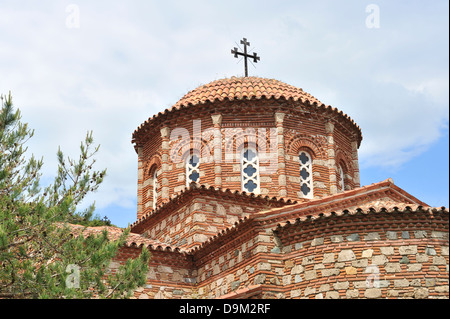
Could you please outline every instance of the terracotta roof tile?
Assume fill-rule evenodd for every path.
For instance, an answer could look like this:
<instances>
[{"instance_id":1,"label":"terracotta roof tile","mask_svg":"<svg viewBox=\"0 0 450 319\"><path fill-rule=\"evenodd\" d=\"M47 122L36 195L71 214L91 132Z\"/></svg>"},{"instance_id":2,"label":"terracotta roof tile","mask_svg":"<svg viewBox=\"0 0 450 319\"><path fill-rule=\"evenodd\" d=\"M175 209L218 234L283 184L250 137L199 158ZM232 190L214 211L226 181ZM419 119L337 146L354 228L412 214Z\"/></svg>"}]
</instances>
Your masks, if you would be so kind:
<instances>
[{"instance_id":1,"label":"terracotta roof tile","mask_svg":"<svg viewBox=\"0 0 450 319\"><path fill-rule=\"evenodd\" d=\"M324 104L315 97L299 88L274 79L270 79L257 77L232 77L214 81L200 86L184 95L175 105L153 116L139 126L133 133L134 142L139 131L151 122L165 114L188 107L226 99L231 101L240 100L260 99L263 97L267 99L273 98L278 99L283 98L287 100L300 101L324 110L338 113L352 123L357 129L361 135L359 126L346 114L336 108Z\"/></svg>"},{"instance_id":2,"label":"terracotta roof tile","mask_svg":"<svg viewBox=\"0 0 450 319\"><path fill-rule=\"evenodd\" d=\"M170 206L179 204L183 197L195 192L211 196L219 197L234 196L238 198L246 200L250 199L255 201L271 203L277 206L283 206L297 203L297 201L288 198L280 197L273 197L261 195L257 195L243 191L234 190L222 188L216 188L212 186L208 187L204 185L199 185L192 183L190 187L176 193L172 195L169 201L157 207L152 211L148 213L130 225L132 231L137 232L140 227L149 219L163 211L170 208Z\"/></svg>"},{"instance_id":3,"label":"terracotta roof tile","mask_svg":"<svg viewBox=\"0 0 450 319\"><path fill-rule=\"evenodd\" d=\"M188 253L184 250L152 239L150 239L134 233L129 233L126 239L125 246L128 247L146 247L151 250L166 251L171 251L183 253ZM123 233L124 229L110 226L90 227L81 226L81 225L68 224L68 226L71 230L73 235L77 236L82 233L85 237L92 235L100 235L105 229L108 233L108 238L111 240L115 240L119 239L120 235Z\"/></svg>"},{"instance_id":4,"label":"terracotta roof tile","mask_svg":"<svg viewBox=\"0 0 450 319\"><path fill-rule=\"evenodd\" d=\"M449 213L449 209L445 207L433 207L423 206L416 204L408 204L389 201L386 203L368 203L364 205L354 207L350 209L344 209L333 211L328 211L315 215L307 215L294 219L285 220L284 222L278 223L276 229L280 229L287 226L303 222L338 216L363 214L363 215L380 213L384 212L389 214L396 213L426 212L433 214L438 212L447 214Z\"/></svg>"},{"instance_id":5,"label":"terracotta roof tile","mask_svg":"<svg viewBox=\"0 0 450 319\"><path fill-rule=\"evenodd\" d=\"M400 202L393 199L385 198L378 198L367 202L348 207L346 206L335 210L319 209L320 213L299 215L294 213L301 212L316 202L322 204L323 199L314 200L307 203L302 203L295 205L291 205L287 208L273 208L251 216L240 219L231 226L221 231L216 235L211 237L205 242L198 247L185 250L151 239L142 236L134 233L130 233L126 241L126 247L146 247L151 250L170 251L186 254L191 254L200 250L227 235L237 231L248 223L254 221L260 221L270 219L274 221L281 217L282 221L274 224L274 230L279 230L290 225L336 216L340 216L364 214L364 215L382 213L396 214L422 212L427 212L432 215L438 213L449 214L449 209L445 207L431 207L419 201L410 203ZM201 191L220 196L223 195L229 195L246 196L291 204L296 203L289 200L257 196L227 189L218 189L201 187L187 189L171 200L175 201L186 194L195 191ZM78 225L69 225L73 230L75 234L82 232L84 235L99 234L106 229L111 239L118 239L124 229L113 227L86 227ZM365 191L361 196L377 189L381 191L386 186L401 192L407 193L393 184L391 179L365 186L359 189ZM345 202L346 198L339 198L340 194L328 196L326 201L335 200ZM151 215L133 224L134 226L138 225ZM349 197L354 190L345 192ZM283 215L283 210L290 210ZM413 196L409 199L414 200Z\"/></svg>"},{"instance_id":6,"label":"terracotta roof tile","mask_svg":"<svg viewBox=\"0 0 450 319\"><path fill-rule=\"evenodd\" d=\"M385 205L373 203L373 205L369 204L358 206L350 210L346 209L335 211L330 211L314 215L305 215L295 219L286 219L276 225L273 230L276 231L288 226L306 222L336 216L338 217L347 215L368 214L374 214L383 212L396 214L401 213L427 212L431 214L442 213L449 214L449 209L445 207L431 207L414 204L413 205L409 204L391 202ZM237 221L234 225L223 230L216 235L211 237L199 246L193 248L189 251L192 253L200 251L207 246L219 240L223 237L232 233L236 232L247 223L258 219L257 215L250 217L246 217Z\"/></svg>"},{"instance_id":7,"label":"terracotta roof tile","mask_svg":"<svg viewBox=\"0 0 450 319\"><path fill-rule=\"evenodd\" d=\"M191 252L198 251L227 235L237 231L246 224L253 221L275 222L274 230L293 224L334 216L339 216L363 214L371 214L383 212L391 213L427 212L431 214L440 213L449 214L449 209L445 207L431 207L417 199L400 188L393 183L392 179L389 178L381 182L375 183L352 190L318 199L307 202L277 208L273 208L238 220L234 225L223 230L216 235L211 237L199 247L194 247ZM401 194L410 201L410 203L400 202L392 199L384 198L379 198L363 203L352 206L346 206L345 203L348 197L354 196L363 197L369 195L374 192L378 192L382 193L387 188ZM341 208L334 210L329 210L323 208L329 203L335 203L342 202ZM302 214L314 205L318 205L317 213L309 214ZM275 221L281 219L280 223Z\"/></svg>"}]
</instances>

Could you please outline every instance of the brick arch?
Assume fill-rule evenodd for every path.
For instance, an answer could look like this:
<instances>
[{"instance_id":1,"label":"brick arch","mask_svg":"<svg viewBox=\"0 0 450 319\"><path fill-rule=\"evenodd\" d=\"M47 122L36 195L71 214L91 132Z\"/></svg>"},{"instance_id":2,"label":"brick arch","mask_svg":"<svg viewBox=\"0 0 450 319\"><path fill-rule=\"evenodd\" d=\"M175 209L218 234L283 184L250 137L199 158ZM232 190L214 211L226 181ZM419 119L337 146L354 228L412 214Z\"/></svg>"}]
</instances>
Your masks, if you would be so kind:
<instances>
[{"instance_id":1,"label":"brick arch","mask_svg":"<svg viewBox=\"0 0 450 319\"><path fill-rule=\"evenodd\" d=\"M336 169L338 169L339 165L342 165L345 173L350 175L353 176L353 163L352 161L345 152L338 148L336 151L335 160L336 165Z\"/></svg>"},{"instance_id":2,"label":"brick arch","mask_svg":"<svg viewBox=\"0 0 450 319\"><path fill-rule=\"evenodd\" d=\"M171 160L175 159L180 162L185 162L188 156L194 153L193 150L200 150L200 154L195 154L202 158L206 155L213 156L213 140L209 141L203 139L199 140L201 141L195 140L190 140L188 141L184 140L180 141L175 149L171 149L170 156Z\"/></svg>"},{"instance_id":3,"label":"brick arch","mask_svg":"<svg viewBox=\"0 0 450 319\"><path fill-rule=\"evenodd\" d=\"M247 128L245 129L226 130L223 136L225 143L224 150L226 154L231 154L229 153L235 151L239 154L242 149L246 146L250 146L254 147L258 150L269 152L276 152L277 150L275 143L268 142L268 139L272 136L269 134L275 134L269 131L268 134L266 130L264 134L260 134L263 132L255 128Z\"/></svg>"},{"instance_id":4,"label":"brick arch","mask_svg":"<svg viewBox=\"0 0 450 319\"><path fill-rule=\"evenodd\" d=\"M296 157L297 155L298 157L301 152L305 152L308 153L311 158L311 160L313 160L318 157L316 152L313 151L312 148L311 148L307 146L301 146L296 153Z\"/></svg>"},{"instance_id":5,"label":"brick arch","mask_svg":"<svg viewBox=\"0 0 450 319\"><path fill-rule=\"evenodd\" d=\"M162 164L161 158L159 154L156 154L152 156L150 160L146 163L144 172L146 176L151 176L151 175L154 171L154 169L158 169Z\"/></svg>"},{"instance_id":6,"label":"brick arch","mask_svg":"<svg viewBox=\"0 0 450 319\"><path fill-rule=\"evenodd\" d=\"M326 159L326 153L323 146L324 141L321 141L316 138L306 135L298 134L291 136L285 136L286 140L285 143L287 154L293 154L298 155L301 150L310 150L310 154L315 158Z\"/></svg>"},{"instance_id":7,"label":"brick arch","mask_svg":"<svg viewBox=\"0 0 450 319\"><path fill-rule=\"evenodd\" d=\"M354 176L353 163L352 161L345 152L338 148L336 151L335 161L336 165L335 168L337 176L339 176L340 172L339 167L342 166L344 173L344 180L345 188L346 190L348 185L351 188L355 187L354 186L353 180L352 180ZM350 175L351 177L351 181L347 178L345 178L345 175Z\"/></svg>"}]
</instances>

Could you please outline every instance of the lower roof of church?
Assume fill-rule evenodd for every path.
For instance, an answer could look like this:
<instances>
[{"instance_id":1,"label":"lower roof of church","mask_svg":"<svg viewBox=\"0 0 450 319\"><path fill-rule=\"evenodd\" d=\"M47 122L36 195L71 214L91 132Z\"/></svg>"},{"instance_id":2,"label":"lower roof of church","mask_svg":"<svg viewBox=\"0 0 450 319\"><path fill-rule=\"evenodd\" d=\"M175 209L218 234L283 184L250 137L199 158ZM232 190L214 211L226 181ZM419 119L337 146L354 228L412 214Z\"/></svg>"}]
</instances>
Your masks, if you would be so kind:
<instances>
[{"instance_id":1,"label":"lower roof of church","mask_svg":"<svg viewBox=\"0 0 450 319\"><path fill-rule=\"evenodd\" d=\"M202 255L219 248L246 229L253 227L259 223L277 233L303 223L306 225L326 219L331 220L335 218L351 218L361 216L373 216L386 213L393 217L408 214L415 214L426 213L432 217L440 214L449 215L449 209L444 207L430 207L394 184L391 179L384 181L308 202L298 203L285 199L265 198L238 192L232 192L210 188L200 187L188 189L182 194L171 200L172 204L168 203L162 207L156 212L131 225L131 232L126 239L125 247L141 249L145 247L151 251L158 252L177 253L185 256ZM170 205L182 205L182 195L186 199L193 196L204 196L204 195L227 198L240 198L249 201L263 201L274 206L259 211L236 222L231 226L210 237L207 241L188 249L153 239L135 232L144 229L145 221L164 213L164 210L170 208ZM124 229L110 226L92 227L86 227L78 225L68 225L73 229L74 236L81 233L85 236L92 235L99 235L106 229L111 240L117 240L123 233Z\"/></svg>"}]
</instances>

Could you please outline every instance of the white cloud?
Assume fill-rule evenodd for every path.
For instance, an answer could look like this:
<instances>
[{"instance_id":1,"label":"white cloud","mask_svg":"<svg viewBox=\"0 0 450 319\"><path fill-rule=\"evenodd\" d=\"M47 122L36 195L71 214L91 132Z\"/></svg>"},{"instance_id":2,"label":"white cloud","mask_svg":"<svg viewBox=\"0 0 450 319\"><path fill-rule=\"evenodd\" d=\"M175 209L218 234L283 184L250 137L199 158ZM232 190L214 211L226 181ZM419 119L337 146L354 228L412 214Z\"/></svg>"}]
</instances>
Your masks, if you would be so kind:
<instances>
[{"instance_id":1,"label":"white cloud","mask_svg":"<svg viewBox=\"0 0 450 319\"><path fill-rule=\"evenodd\" d=\"M24 118L37 133L30 143L30 151L45 159L44 175L52 176L56 167L56 151L59 145L68 155L77 156L80 142L88 130L93 130L95 140L102 145L98 157L98 168L108 167L108 177L95 197L98 208L113 205L129 207L135 203L137 158L131 143L131 133L149 117L171 106L186 93L200 85L219 78L243 74L243 67L229 52L242 37L247 37L262 59L255 67L250 66L250 74L277 79L304 89L326 104L330 104L343 110L361 126L364 138L360 153L361 164L368 166L398 166L427 149L429 145L438 139L448 124L448 30L447 2L400 4L380 1L381 29L366 29L365 4L359 1L335 2L331 1L313 2L284 1L280 2L246 1L211 2L207 1L169 1L99 2L75 1L80 10L80 29L70 29L65 26L67 2L8 2L0 3L0 91L12 90L16 105L21 108Z\"/></svg>"}]
</instances>

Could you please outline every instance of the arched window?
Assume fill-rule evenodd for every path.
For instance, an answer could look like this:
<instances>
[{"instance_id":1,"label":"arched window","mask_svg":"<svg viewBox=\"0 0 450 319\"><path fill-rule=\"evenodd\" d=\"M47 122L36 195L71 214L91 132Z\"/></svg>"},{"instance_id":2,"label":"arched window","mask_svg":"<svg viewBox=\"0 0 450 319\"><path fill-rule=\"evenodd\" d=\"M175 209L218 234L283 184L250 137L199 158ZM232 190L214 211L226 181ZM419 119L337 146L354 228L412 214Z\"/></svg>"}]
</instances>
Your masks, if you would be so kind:
<instances>
[{"instance_id":1,"label":"arched window","mask_svg":"<svg viewBox=\"0 0 450 319\"><path fill-rule=\"evenodd\" d=\"M156 168L153 174L153 179L152 183L153 191L153 209L155 209L157 205L157 190L158 192L157 183L157 171Z\"/></svg>"},{"instance_id":2,"label":"arched window","mask_svg":"<svg viewBox=\"0 0 450 319\"><path fill-rule=\"evenodd\" d=\"M340 190L341 192L345 191L345 175L344 170L342 165L339 165L340 184L339 187L340 185Z\"/></svg>"},{"instance_id":3,"label":"arched window","mask_svg":"<svg viewBox=\"0 0 450 319\"><path fill-rule=\"evenodd\" d=\"M258 155L257 151L253 148L245 147L242 151L240 156L241 160L241 187L242 191L258 194L260 193L259 163Z\"/></svg>"},{"instance_id":4,"label":"arched window","mask_svg":"<svg viewBox=\"0 0 450 319\"><path fill-rule=\"evenodd\" d=\"M312 160L310 154L305 151L301 151L299 155L300 169L300 184L301 194L303 198L313 198L313 183L312 164Z\"/></svg>"},{"instance_id":5,"label":"arched window","mask_svg":"<svg viewBox=\"0 0 450 319\"><path fill-rule=\"evenodd\" d=\"M199 157L195 155L192 155L186 159L186 185L188 188L190 184L194 182L198 184L200 181L199 160L200 162Z\"/></svg>"}]
</instances>

